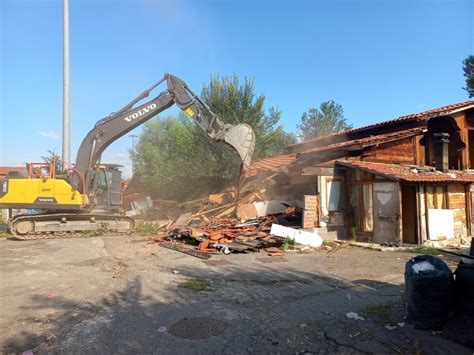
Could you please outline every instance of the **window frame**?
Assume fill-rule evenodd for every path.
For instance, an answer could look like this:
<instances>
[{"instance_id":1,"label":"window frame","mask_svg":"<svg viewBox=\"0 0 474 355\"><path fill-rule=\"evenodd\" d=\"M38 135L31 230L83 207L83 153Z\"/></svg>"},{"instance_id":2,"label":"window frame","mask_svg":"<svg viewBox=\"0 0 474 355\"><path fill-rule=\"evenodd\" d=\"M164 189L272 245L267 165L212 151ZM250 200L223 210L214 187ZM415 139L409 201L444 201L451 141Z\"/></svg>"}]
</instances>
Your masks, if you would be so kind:
<instances>
[{"instance_id":1,"label":"window frame","mask_svg":"<svg viewBox=\"0 0 474 355\"><path fill-rule=\"evenodd\" d=\"M424 190L427 207L427 209L448 209L448 202L447 185L443 184L428 184L430 185L425 185L425 189ZM440 208L438 205L438 197L437 199L438 192L438 188L442 188L443 202L443 204ZM434 208L429 208L429 200L428 195L429 197L428 189L432 189L433 201Z\"/></svg>"}]
</instances>

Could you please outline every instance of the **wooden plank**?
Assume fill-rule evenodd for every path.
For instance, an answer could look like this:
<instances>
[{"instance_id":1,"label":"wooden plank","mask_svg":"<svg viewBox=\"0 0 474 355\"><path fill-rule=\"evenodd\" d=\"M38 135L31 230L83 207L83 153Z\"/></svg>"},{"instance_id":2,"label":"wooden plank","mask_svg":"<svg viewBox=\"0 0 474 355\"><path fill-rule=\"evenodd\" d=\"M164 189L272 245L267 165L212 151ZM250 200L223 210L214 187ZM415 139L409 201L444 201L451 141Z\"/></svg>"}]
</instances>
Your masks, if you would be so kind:
<instances>
[{"instance_id":1,"label":"wooden plank","mask_svg":"<svg viewBox=\"0 0 474 355\"><path fill-rule=\"evenodd\" d=\"M307 175L326 176L334 176L334 168L316 167L306 167L302 169L302 175Z\"/></svg>"}]
</instances>

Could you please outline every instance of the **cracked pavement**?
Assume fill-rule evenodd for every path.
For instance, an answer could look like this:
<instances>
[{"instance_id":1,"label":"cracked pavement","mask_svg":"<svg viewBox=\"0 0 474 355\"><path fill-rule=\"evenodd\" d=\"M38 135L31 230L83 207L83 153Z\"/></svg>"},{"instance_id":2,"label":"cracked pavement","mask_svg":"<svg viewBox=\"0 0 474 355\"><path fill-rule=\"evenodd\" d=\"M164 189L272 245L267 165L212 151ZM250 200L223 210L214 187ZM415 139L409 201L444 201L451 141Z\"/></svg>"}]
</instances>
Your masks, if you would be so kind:
<instances>
[{"instance_id":1,"label":"cracked pavement","mask_svg":"<svg viewBox=\"0 0 474 355\"><path fill-rule=\"evenodd\" d=\"M27 241L0 240L0 256L1 276L0 295L2 304L0 345L4 352L19 352L31 349L36 353L54 352L81 353L130 353L134 352L171 353L397 353L472 354L472 351L443 338L440 334L416 330L406 323L389 330L384 325L403 323L403 281L404 263L415 254L396 252L383 252L347 247L332 253L288 253L282 258L267 257L262 253L222 255L213 256L214 265L188 255L140 242L141 237L97 237L85 239ZM204 281L211 290L207 292L197 292L181 286L189 279ZM364 320L347 319L346 312L357 312ZM169 329L177 323L181 325L175 333Z\"/></svg>"}]
</instances>

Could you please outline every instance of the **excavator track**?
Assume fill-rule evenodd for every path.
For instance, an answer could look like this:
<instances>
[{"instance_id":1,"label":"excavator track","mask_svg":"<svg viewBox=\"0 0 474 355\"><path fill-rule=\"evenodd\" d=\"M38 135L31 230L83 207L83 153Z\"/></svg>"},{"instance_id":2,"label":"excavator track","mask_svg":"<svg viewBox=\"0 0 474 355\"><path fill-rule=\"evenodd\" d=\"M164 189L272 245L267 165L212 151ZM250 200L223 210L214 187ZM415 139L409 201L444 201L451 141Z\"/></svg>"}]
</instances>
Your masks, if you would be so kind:
<instances>
[{"instance_id":1,"label":"excavator track","mask_svg":"<svg viewBox=\"0 0 474 355\"><path fill-rule=\"evenodd\" d=\"M70 238L78 238L86 236L97 231L98 235L120 235L129 234L133 231L134 223L133 219L126 216L117 215L85 214L62 213L58 214L28 214L18 215L10 219L9 224L10 233L18 240L32 240L47 239Z\"/></svg>"}]
</instances>

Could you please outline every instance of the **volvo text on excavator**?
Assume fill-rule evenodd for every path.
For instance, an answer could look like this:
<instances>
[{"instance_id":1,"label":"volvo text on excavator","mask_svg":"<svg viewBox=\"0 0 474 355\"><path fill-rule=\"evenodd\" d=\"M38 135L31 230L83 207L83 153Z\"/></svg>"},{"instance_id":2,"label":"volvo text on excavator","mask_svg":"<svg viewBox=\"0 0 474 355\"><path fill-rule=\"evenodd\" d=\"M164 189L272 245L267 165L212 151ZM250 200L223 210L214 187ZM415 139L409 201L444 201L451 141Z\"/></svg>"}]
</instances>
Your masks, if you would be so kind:
<instances>
[{"instance_id":1,"label":"volvo text on excavator","mask_svg":"<svg viewBox=\"0 0 474 355\"><path fill-rule=\"evenodd\" d=\"M104 233L129 233L133 228L133 220L126 216L119 214L121 173L117 164L101 164L101 155L109 145L132 130L175 104L182 110L214 141L227 143L237 151L245 168L249 166L255 145L255 136L251 127L245 124L234 125L226 124L179 78L167 73L162 79L118 111L98 121L82 142L78 151L75 164L68 167L64 175L56 175L54 164L28 164L24 173L11 174L0 182L0 208L15 209L33 209L39 212L34 214L20 214L9 219L10 232L19 239L53 238L64 235L68 236L98 229ZM143 100L149 96L151 92L163 82L167 84L166 89L153 99L137 106Z\"/></svg>"}]
</instances>

